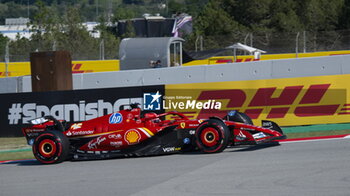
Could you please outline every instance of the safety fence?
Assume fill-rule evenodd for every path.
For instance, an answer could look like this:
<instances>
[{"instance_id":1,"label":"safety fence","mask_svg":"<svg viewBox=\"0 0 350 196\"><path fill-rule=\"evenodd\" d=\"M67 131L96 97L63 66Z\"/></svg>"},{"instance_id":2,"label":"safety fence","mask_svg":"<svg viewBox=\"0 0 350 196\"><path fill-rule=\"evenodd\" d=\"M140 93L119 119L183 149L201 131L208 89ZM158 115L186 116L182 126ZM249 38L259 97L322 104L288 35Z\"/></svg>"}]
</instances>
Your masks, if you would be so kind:
<instances>
[{"instance_id":1,"label":"safety fence","mask_svg":"<svg viewBox=\"0 0 350 196\"><path fill-rule=\"evenodd\" d=\"M230 35L223 35L209 36L199 35L196 37L191 37L185 44L185 49L190 50L205 50L217 48L224 48L238 42L266 51L270 54L279 53L295 53L293 54L312 52L343 50L349 50L350 42L350 30L335 30L333 31L323 31L313 32L307 31L283 33L273 32L236 32Z\"/></svg>"},{"instance_id":2,"label":"safety fence","mask_svg":"<svg viewBox=\"0 0 350 196\"><path fill-rule=\"evenodd\" d=\"M284 54L271 54L261 55L261 59L254 59L254 56L249 55L237 56L235 61L233 56L217 56L202 60L197 60L189 62L183 65L184 66L206 65L217 64L223 64L235 62L246 62L264 60L290 59L295 58L315 57L324 56L346 55L350 55L350 50L346 50L342 51L335 51L319 52L305 53L301 53L297 55L292 53ZM72 73L87 73L98 72L119 71L119 60L97 60L93 61L72 61ZM9 77L29 75L31 74L30 67L30 62L12 62L8 63L0 62L0 77Z\"/></svg>"}]
</instances>

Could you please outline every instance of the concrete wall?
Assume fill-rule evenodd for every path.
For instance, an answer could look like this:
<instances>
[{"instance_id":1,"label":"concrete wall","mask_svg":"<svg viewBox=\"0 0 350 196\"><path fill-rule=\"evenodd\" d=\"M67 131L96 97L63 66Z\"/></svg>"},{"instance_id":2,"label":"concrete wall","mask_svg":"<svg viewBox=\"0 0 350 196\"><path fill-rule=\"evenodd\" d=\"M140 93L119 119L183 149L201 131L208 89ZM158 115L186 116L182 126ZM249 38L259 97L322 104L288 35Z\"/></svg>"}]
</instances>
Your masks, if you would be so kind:
<instances>
[{"instance_id":1,"label":"concrete wall","mask_svg":"<svg viewBox=\"0 0 350 196\"><path fill-rule=\"evenodd\" d=\"M216 65L191 66L187 67L176 67L153 69L106 72L78 74L73 74L73 89L79 89L109 88L111 87L144 86L148 85L167 84L193 83L227 81L255 80L260 79L287 78L330 75L350 74L350 55L343 55L341 56L317 57L311 58L275 60L238 63L232 63ZM31 81L30 76L20 77L0 78L0 93L23 92L31 92Z\"/></svg>"},{"instance_id":2,"label":"concrete wall","mask_svg":"<svg viewBox=\"0 0 350 196\"><path fill-rule=\"evenodd\" d=\"M1 78L0 81L0 93L6 93L17 92L21 92L18 88L19 82L17 80L21 79L18 77L10 77L8 78Z\"/></svg>"}]
</instances>

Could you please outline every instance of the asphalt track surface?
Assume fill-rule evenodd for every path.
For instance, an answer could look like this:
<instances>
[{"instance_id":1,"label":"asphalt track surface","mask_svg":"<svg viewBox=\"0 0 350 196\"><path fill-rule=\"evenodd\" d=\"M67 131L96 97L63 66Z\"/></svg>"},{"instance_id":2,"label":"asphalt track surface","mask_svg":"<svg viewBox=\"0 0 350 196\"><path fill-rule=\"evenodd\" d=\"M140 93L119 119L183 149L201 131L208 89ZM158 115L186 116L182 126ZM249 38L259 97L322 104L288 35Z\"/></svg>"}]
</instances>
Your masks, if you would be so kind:
<instances>
[{"instance_id":1,"label":"asphalt track surface","mask_svg":"<svg viewBox=\"0 0 350 196\"><path fill-rule=\"evenodd\" d=\"M339 139L337 140L329 140L293 143L283 143L279 146L242 148L230 148L219 154L180 154L174 155L137 158L130 158L95 161L66 162L54 165L41 165L33 160L20 162L0 164L0 196L15 195L96 195L100 196L105 195L205 195L266 195L270 196L291 195L315 195L319 196L350 195L350 139Z\"/></svg>"}]
</instances>

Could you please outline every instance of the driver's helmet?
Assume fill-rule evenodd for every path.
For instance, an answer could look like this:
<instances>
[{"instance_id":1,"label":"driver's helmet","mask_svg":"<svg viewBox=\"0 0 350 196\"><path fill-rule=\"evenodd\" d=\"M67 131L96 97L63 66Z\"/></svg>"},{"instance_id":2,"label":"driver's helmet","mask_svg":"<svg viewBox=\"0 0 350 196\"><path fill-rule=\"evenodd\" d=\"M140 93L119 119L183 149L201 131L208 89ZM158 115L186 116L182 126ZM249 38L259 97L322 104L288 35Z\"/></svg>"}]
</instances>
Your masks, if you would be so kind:
<instances>
[{"instance_id":1,"label":"driver's helmet","mask_svg":"<svg viewBox=\"0 0 350 196\"><path fill-rule=\"evenodd\" d=\"M148 112L150 113L147 113L143 116L147 119L153 119L157 118L158 115L157 114L153 112Z\"/></svg>"},{"instance_id":2,"label":"driver's helmet","mask_svg":"<svg viewBox=\"0 0 350 196\"><path fill-rule=\"evenodd\" d=\"M160 121L160 119L159 119L157 114L153 112L148 112L150 113L146 113L144 116L146 120L149 120L155 123L161 122Z\"/></svg>"}]
</instances>

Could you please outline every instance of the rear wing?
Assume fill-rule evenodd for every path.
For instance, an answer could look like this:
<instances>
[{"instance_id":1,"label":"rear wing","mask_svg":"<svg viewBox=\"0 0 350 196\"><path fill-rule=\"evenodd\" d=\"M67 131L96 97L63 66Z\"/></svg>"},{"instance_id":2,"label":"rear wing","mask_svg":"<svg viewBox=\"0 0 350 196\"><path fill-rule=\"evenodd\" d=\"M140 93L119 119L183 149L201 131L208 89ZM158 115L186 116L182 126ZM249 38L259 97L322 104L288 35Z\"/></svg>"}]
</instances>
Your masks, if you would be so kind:
<instances>
[{"instance_id":1,"label":"rear wing","mask_svg":"<svg viewBox=\"0 0 350 196\"><path fill-rule=\"evenodd\" d=\"M30 122L32 126L24 128L22 128L22 132L23 134L26 138L29 145L32 145L34 142L35 138L41 134L43 132L49 129L49 130L52 129L60 131L65 131L66 121L60 121L56 119L52 116L45 116L43 117L38 118L28 121Z\"/></svg>"},{"instance_id":2,"label":"rear wing","mask_svg":"<svg viewBox=\"0 0 350 196\"><path fill-rule=\"evenodd\" d=\"M24 128L22 128L22 132L25 137L26 137L27 141L28 144L31 145L33 144L36 137L40 135L40 134L46 130L46 124L42 123L38 124L36 124L32 126ZM49 123L51 124L53 124L54 123ZM50 122L46 122L48 123Z\"/></svg>"}]
</instances>

